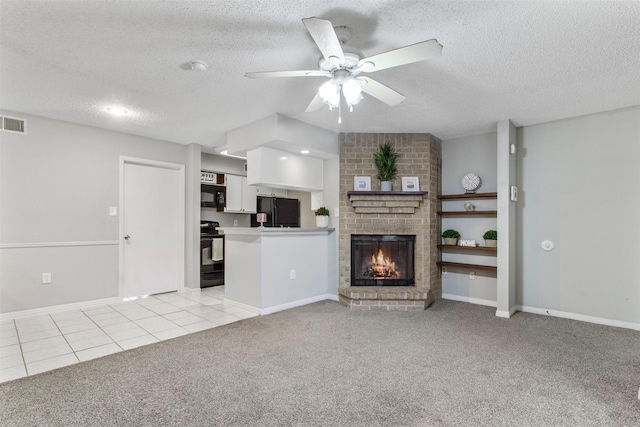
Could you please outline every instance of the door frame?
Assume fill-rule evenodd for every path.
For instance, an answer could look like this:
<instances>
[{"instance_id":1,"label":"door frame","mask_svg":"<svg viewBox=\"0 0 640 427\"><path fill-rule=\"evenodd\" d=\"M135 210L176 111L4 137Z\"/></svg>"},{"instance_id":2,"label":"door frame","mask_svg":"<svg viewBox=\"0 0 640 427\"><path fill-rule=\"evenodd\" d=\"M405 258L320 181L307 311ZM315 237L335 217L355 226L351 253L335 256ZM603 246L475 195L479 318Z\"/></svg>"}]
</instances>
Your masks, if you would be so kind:
<instances>
[{"instance_id":1,"label":"door frame","mask_svg":"<svg viewBox=\"0 0 640 427\"><path fill-rule=\"evenodd\" d=\"M185 165L139 158L124 156L120 156L119 161L119 209L120 213L119 218L119 269L118 273L119 289L119 298L124 298L124 224L124 174L125 164L153 167L178 171L178 244L176 249L177 257L178 278L177 289L178 292L184 291L185 281L185 172Z\"/></svg>"}]
</instances>

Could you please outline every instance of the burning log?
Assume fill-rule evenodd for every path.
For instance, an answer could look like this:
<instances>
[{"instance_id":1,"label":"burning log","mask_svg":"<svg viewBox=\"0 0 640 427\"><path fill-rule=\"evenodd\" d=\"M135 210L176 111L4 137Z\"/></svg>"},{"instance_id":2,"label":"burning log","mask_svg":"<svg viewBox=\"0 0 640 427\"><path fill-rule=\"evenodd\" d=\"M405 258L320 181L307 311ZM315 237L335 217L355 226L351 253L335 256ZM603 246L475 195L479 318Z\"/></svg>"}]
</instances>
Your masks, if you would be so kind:
<instances>
[{"instance_id":1,"label":"burning log","mask_svg":"<svg viewBox=\"0 0 640 427\"><path fill-rule=\"evenodd\" d=\"M382 249L378 249L377 255L372 255L370 264L365 269L363 276L378 279L395 279L399 278L399 275L395 268L395 262L393 262L384 256Z\"/></svg>"}]
</instances>

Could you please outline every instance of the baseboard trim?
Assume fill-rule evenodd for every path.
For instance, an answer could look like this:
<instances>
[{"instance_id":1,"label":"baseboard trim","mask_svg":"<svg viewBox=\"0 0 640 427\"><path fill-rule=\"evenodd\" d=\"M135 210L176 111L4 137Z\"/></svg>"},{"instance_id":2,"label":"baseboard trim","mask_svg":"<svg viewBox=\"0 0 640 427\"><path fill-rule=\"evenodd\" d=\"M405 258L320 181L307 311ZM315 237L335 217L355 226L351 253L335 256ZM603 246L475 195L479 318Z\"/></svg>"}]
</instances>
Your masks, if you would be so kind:
<instances>
[{"instance_id":1,"label":"baseboard trim","mask_svg":"<svg viewBox=\"0 0 640 427\"><path fill-rule=\"evenodd\" d=\"M266 315L293 308L317 302L325 300L331 300L338 301L338 296L331 294L324 294L280 305L270 307L259 310L261 315Z\"/></svg>"},{"instance_id":2,"label":"baseboard trim","mask_svg":"<svg viewBox=\"0 0 640 427\"><path fill-rule=\"evenodd\" d=\"M254 313L259 315L262 314L260 309L252 306L229 299L225 297L224 302L224 303L237 308Z\"/></svg>"},{"instance_id":3,"label":"baseboard trim","mask_svg":"<svg viewBox=\"0 0 640 427\"><path fill-rule=\"evenodd\" d=\"M618 327L640 331L640 324L636 323L620 321L611 319L560 311L518 305L516 309L523 312L542 315L562 318L587 322L609 326Z\"/></svg>"},{"instance_id":4,"label":"baseboard trim","mask_svg":"<svg viewBox=\"0 0 640 427\"><path fill-rule=\"evenodd\" d=\"M489 300L474 298L461 296L452 294L447 294L443 293L442 296L443 299L458 301L462 302L466 302L474 304L488 306L493 307L497 307L497 302Z\"/></svg>"},{"instance_id":5,"label":"baseboard trim","mask_svg":"<svg viewBox=\"0 0 640 427\"><path fill-rule=\"evenodd\" d=\"M122 302L122 298L115 297L109 298L67 304L30 309L5 313L0 313L0 321L11 320L32 316L35 316L49 314L66 311L90 308L96 306Z\"/></svg>"},{"instance_id":6,"label":"baseboard trim","mask_svg":"<svg viewBox=\"0 0 640 427\"><path fill-rule=\"evenodd\" d=\"M514 308L513 312L510 311L496 310L495 316L497 317L509 319L514 313L515 315L516 310Z\"/></svg>"}]
</instances>

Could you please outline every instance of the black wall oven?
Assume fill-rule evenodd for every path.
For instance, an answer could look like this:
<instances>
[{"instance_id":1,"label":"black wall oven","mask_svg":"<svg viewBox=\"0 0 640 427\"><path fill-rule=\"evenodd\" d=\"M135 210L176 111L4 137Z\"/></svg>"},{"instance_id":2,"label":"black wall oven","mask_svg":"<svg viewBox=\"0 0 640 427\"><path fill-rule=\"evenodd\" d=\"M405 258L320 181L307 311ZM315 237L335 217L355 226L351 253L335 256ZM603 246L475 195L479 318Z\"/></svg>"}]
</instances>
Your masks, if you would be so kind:
<instances>
[{"instance_id":1,"label":"black wall oven","mask_svg":"<svg viewBox=\"0 0 640 427\"><path fill-rule=\"evenodd\" d=\"M219 234L217 228L220 224L215 221L201 221L201 238L200 261L200 288L222 285L224 284L224 235Z\"/></svg>"}]
</instances>

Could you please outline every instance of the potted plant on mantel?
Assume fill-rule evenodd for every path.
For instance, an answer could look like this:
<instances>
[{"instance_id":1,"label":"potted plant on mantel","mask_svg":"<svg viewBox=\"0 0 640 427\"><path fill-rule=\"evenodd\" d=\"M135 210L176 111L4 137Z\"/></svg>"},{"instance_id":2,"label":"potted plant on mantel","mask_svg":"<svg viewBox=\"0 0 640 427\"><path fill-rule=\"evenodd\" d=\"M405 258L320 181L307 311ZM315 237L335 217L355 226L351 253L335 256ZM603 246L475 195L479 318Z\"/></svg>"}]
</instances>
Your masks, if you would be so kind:
<instances>
[{"instance_id":1,"label":"potted plant on mantel","mask_svg":"<svg viewBox=\"0 0 640 427\"><path fill-rule=\"evenodd\" d=\"M316 219L316 226L320 228L324 228L328 227L329 217L330 213L328 209L325 207L320 207L315 211Z\"/></svg>"},{"instance_id":2,"label":"potted plant on mantel","mask_svg":"<svg viewBox=\"0 0 640 427\"><path fill-rule=\"evenodd\" d=\"M489 230L484 233L483 238L485 241L485 245L488 247L497 247L497 231L495 230Z\"/></svg>"},{"instance_id":3,"label":"potted plant on mantel","mask_svg":"<svg viewBox=\"0 0 640 427\"><path fill-rule=\"evenodd\" d=\"M397 173L396 161L398 157L398 154L395 149L394 145L389 142L385 142L379 146L379 150L374 155L375 164L378 170L378 174L377 178L381 181L381 191L392 191L392 182L395 178Z\"/></svg>"},{"instance_id":4,"label":"potted plant on mantel","mask_svg":"<svg viewBox=\"0 0 640 427\"><path fill-rule=\"evenodd\" d=\"M448 229L443 232L442 235L444 242L445 245L457 245L457 240L461 237L460 233L456 230L452 229Z\"/></svg>"}]
</instances>

